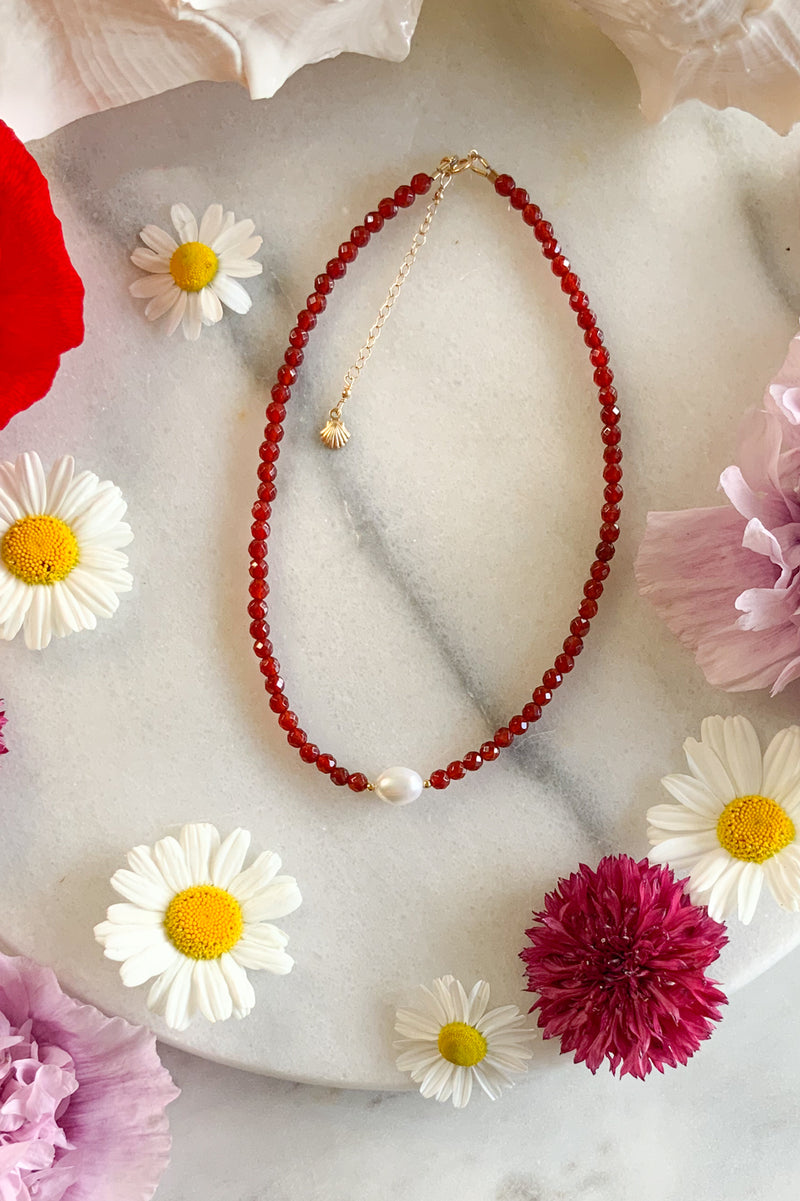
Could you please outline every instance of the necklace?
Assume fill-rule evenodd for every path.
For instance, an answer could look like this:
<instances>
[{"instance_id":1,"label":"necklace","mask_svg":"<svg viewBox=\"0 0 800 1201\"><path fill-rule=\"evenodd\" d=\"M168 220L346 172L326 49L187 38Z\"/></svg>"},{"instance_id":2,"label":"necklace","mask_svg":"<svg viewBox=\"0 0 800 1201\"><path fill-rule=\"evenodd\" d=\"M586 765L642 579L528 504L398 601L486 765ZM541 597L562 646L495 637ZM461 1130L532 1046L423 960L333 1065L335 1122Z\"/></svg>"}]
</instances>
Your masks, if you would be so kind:
<instances>
[{"instance_id":1,"label":"necklace","mask_svg":"<svg viewBox=\"0 0 800 1201\"><path fill-rule=\"evenodd\" d=\"M419 798L424 787L439 790L492 762L540 717L582 650L604 588L619 531L618 521L623 494L619 418L609 354L585 292L542 212L510 175L496 173L474 149L467 157L443 157L433 176L420 172L377 205L352 232L314 282L314 288L289 335L289 345L272 390L260 456L258 498L252 509L249 600L250 631L270 705L288 741L304 762L315 766L337 787L347 786L355 793L369 791L389 803L404 804ZM274 655L267 618L269 521L277 492L275 483L287 405L305 354L303 350L334 287L370 240L389 221L436 185L423 219L366 340L345 377L341 399L331 410L319 436L330 450L343 449L350 437L341 413L365 365L426 237L448 185L464 171L487 179L531 230L568 300L589 351L600 407L604 492L599 540L577 610L561 649L524 706L476 750L472 750L424 778L409 767L388 767L373 783L363 771L350 772L311 741L290 706L279 664Z\"/></svg>"}]
</instances>

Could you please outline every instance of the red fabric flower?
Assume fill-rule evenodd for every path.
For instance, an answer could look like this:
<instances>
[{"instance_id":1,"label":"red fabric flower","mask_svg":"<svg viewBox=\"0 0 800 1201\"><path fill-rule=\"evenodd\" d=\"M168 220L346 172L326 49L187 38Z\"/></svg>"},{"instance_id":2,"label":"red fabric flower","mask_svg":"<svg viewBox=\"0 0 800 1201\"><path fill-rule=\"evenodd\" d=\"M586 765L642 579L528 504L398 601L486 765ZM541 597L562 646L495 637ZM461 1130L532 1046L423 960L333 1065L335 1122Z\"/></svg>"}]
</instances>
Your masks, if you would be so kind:
<instances>
[{"instance_id":1,"label":"red fabric flower","mask_svg":"<svg viewBox=\"0 0 800 1201\"><path fill-rule=\"evenodd\" d=\"M50 389L63 352L80 344L83 339L83 286L67 255L60 222L53 212L48 186L35 161L8 126L0 121L0 314L0 430L12 417L45 395Z\"/></svg>"},{"instance_id":2,"label":"red fabric flower","mask_svg":"<svg viewBox=\"0 0 800 1201\"><path fill-rule=\"evenodd\" d=\"M538 1023L544 1038L560 1037L562 1053L575 1051L575 1062L585 1062L593 1074L607 1058L612 1071L644 1079L652 1069L685 1064L712 1031L726 997L704 974L727 941L724 926L709 917L705 908L694 905L670 870L622 855L603 858L595 871L583 865L545 897L545 911L534 915L535 925L526 933L532 944L519 953L526 965L528 990L540 994L531 1011L539 1010Z\"/></svg>"}]
</instances>

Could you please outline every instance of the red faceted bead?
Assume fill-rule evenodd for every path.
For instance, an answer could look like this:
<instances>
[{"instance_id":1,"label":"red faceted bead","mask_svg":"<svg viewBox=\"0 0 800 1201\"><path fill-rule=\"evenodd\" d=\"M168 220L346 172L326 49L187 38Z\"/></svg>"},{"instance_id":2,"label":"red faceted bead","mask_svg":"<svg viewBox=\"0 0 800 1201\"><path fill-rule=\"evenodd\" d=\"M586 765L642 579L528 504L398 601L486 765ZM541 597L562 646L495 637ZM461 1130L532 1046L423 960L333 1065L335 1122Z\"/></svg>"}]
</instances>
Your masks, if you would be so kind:
<instances>
[{"instance_id":1,"label":"red faceted bead","mask_svg":"<svg viewBox=\"0 0 800 1201\"><path fill-rule=\"evenodd\" d=\"M603 455L604 459L607 464L618 465L622 459L623 455L622 449L617 445L607 445L604 450Z\"/></svg>"},{"instance_id":2,"label":"red faceted bead","mask_svg":"<svg viewBox=\"0 0 800 1201\"><path fill-rule=\"evenodd\" d=\"M603 344L604 340L603 332L597 326L593 326L585 330L584 337L584 341L587 346L591 348L596 348ZM594 313L592 317L594 322Z\"/></svg>"},{"instance_id":3,"label":"red faceted bead","mask_svg":"<svg viewBox=\"0 0 800 1201\"><path fill-rule=\"evenodd\" d=\"M553 259L551 263L551 271L558 277L562 277L568 274L570 270L570 263L568 259L563 256L563 254L558 254Z\"/></svg>"},{"instance_id":4,"label":"red faceted bead","mask_svg":"<svg viewBox=\"0 0 800 1201\"><path fill-rule=\"evenodd\" d=\"M561 287L564 292L568 294L572 294L580 290L580 280L576 273L570 271L564 275L561 281Z\"/></svg>"},{"instance_id":5,"label":"red faceted bead","mask_svg":"<svg viewBox=\"0 0 800 1201\"><path fill-rule=\"evenodd\" d=\"M598 580L589 579L584 585L583 593L585 597L591 600L597 600L602 596L604 589L603 583Z\"/></svg>"},{"instance_id":6,"label":"red faceted bead","mask_svg":"<svg viewBox=\"0 0 800 1201\"><path fill-rule=\"evenodd\" d=\"M297 325L302 329L306 331L312 330L317 325L317 317L306 309L299 311L297 318Z\"/></svg>"},{"instance_id":7,"label":"red faceted bead","mask_svg":"<svg viewBox=\"0 0 800 1201\"><path fill-rule=\"evenodd\" d=\"M521 716L526 723L530 724L540 720L542 714L542 710L541 706L531 701L526 704L522 709Z\"/></svg>"},{"instance_id":8,"label":"red faceted bead","mask_svg":"<svg viewBox=\"0 0 800 1201\"><path fill-rule=\"evenodd\" d=\"M622 479L623 475L622 469L616 464L608 464L603 471L603 478L610 484L616 484Z\"/></svg>"},{"instance_id":9,"label":"red faceted bead","mask_svg":"<svg viewBox=\"0 0 800 1201\"><path fill-rule=\"evenodd\" d=\"M596 600L585 599L579 604L578 611L579 615L585 619L590 620L594 618L598 611L598 606Z\"/></svg>"},{"instance_id":10,"label":"red faceted bead","mask_svg":"<svg viewBox=\"0 0 800 1201\"><path fill-rule=\"evenodd\" d=\"M612 386L600 389L598 396L598 400L601 406L614 406L618 398L617 390Z\"/></svg>"},{"instance_id":11,"label":"red faceted bead","mask_svg":"<svg viewBox=\"0 0 800 1201\"><path fill-rule=\"evenodd\" d=\"M456 760L448 764L446 771L451 780L457 780L463 778L466 772L465 764L460 760Z\"/></svg>"},{"instance_id":12,"label":"red faceted bead","mask_svg":"<svg viewBox=\"0 0 800 1201\"><path fill-rule=\"evenodd\" d=\"M286 386L290 386L297 380L297 373L295 369L285 364L278 369L277 378L279 383Z\"/></svg>"},{"instance_id":13,"label":"red faceted bead","mask_svg":"<svg viewBox=\"0 0 800 1201\"><path fill-rule=\"evenodd\" d=\"M621 412L617 406L603 406L600 411L600 418L604 425L616 425L620 422Z\"/></svg>"},{"instance_id":14,"label":"red faceted bead","mask_svg":"<svg viewBox=\"0 0 800 1201\"><path fill-rule=\"evenodd\" d=\"M287 741L289 745L297 749L298 749L305 744L307 740L307 736L305 731L299 728L293 728L287 735Z\"/></svg>"},{"instance_id":15,"label":"red faceted bead","mask_svg":"<svg viewBox=\"0 0 800 1201\"><path fill-rule=\"evenodd\" d=\"M281 714L278 720L279 726L286 731L294 729L298 724L298 718L297 714L287 708ZM271 700L275 700L274 696Z\"/></svg>"},{"instance_id":16,"label":"red faceted bead","mask_svg":"<svg viewBox=\"0 0 800 1201\"><path fill-rule=\"evenodd\" d=\"M554 662L556 668L562 675L567 674L572 671L574 664L573 657L566 653L561 653L556 658Z\"/></svg>"},{"instance_id":17,"label":"red faceted bead","mask_svg":"<svg viewBox=\"0 0 800 1201\"><path fill-rule=\"evenodd\" d=\"M544 257L549 260L555 259L560 252L560 245L554 236L541 242L541 251Z\"/></svg>"},{"instance_id":18,"label":"red faceted bead","mask_svg":"<svg viewBox=\"0 0 800 1201\"><path fill-rule=\"evenodd\" d=\"M264 541L269 536L270 530L268 523L261 521L253 521L251 525L250 529L253 540Z\"/></svg>"},{"instance_id":19,"label":"red faceted bead","mask_svg":"<svg viewBox=\"0 0 800 1201\"><path fill-rule=\"evenodd\" d=\"M357 247L362 248L366 246L370 239L370 233L364 225L354 227L351 231L350 239Z\"/></svg>"},{"instance_id":20,"label":"red faceted bead","mask_svg":"<svg viewBox=\"0 0 800 1201\"><path fill-rule=\"evenodd\" d=\"M327 301L324 295L314 292L308 296L306 304L308 311L318 315L326 309L327 305Z\"/></svg>"},{"instance_id":21,"label":"red faceted bead","mask_svg":"<svg viewBox=\"0 0 800 1201\"><path fill-rule=\"evenodd\" d=\"M366 776L360 772L356 772L348 775L347 784L350 789L356 793L360 793L366 790L369 782Z\"/></svg>"},{"instance_id":22,"label":"red faceted bead","mask_svg":"<svg viewBox=\"0 0 800 1201\"><path fill-rule=\"evenodd\" d=\"M562 682L562 677L560 673L553 668L549 668L543 673L542 682L545 687L552 690L558 688Z\"/></svg>"},{"instance_id":23,"label":"red faceted bead","mask_svg":"<svg viewBox=\"0 0 800 1201\"><path fill-rule=\"evenodd\" d=\"M573 657L577 657L581 652L583 648L583 642L581 636L571 635L565 639L563 645L565 652Z\"/></svg>"},{"instance_id":24,"label":"red faceted bead","mask_svg":"<svg viewBox=\"0 0 800 1201\"><path fill-rule=\"evenodd\" d=\"M254 524L259 524L266 523L270 515L270 506L259 500L252 505L251 514L254 520ZM274 464L267 465L273 472L273 478L275 470ZM251 534L252 532L252 524L251 526Z\"/></svg>"},{"instance_id":25,"label":"red faceted bead","mask_svg":"<svg viewBox=\"0 0 800 1201\"><path fill-rule=\"evenodd\" d=\"M271 390L271 397L274 402L285 404L291 399L291 389L284 384L275 384Z\"/></svg>"},{"instance_id":26,"label":"red faceted bead","mask_svg":"<svg viewBox=\"0 0 800 1201\"><path fill-rule=\"evenodd\" d=\"M514 735L508 727L500 727L495 733L493 737L494 742L501 748L509 747L514 738Z\"/></svg>"},{"instance_id":27,"label":"red faceted bead","mask_svg":"<svg viewBox=\"0 0 800 1201\"><path fill-rule=\"evenodd\" d=\"M334 757L329 754L320 754L316 760L316 764L319 771L326 774L330 774L336 766L336 761Z\"/></svg>"},{"instance_id":28,"label":"red faceted bead","mask_svg":"<svg viewBox=\"0 0 800 1201\"><path fill-rule=\"evenodd\" d=\"M514 187L509 196L509 200L512 207L521 212L529 203L529 196L526 190L521 187Z\"/></svg>"},{"instance_id":29,"label":"red faceted bead","mask_svg":"<svg viewBox=\"0 0 800 1201\"><path fill-rule=\"evenodd\" d=\"M268 693L273 694L283 692L285 688L285 680L280 676L273 678L268 678L264 680L264 688Z\"/></svg>"},{"instance_id":30,"label":"red faceted bead","mask_svg":"<svg viewBox=\"0 0 800 1201\"><path fill-rule=\"evenodd\" d=\"M249 629L250 635L256 644L265 645L270 632L269 624L260 617L251 621Z\"/></svg>"},{"instance_id":31,"label":"red faceted bead","mask_svg":"<svg viewBox=\"0 0 800 1201\"><path fill-rule=\"evenodd\" d=\"M509 721L509 731L515 736L519 736L525 733L528 727L528 720L521 714L512 717Z\"/></svg>"},{"instance_id":32,"label":"red faceted bead","mask_svg":"<svg viewBox=\"0 0 800 1201\"><path fill-rule=\"evenodd\" d=\"M593 329L596 323L596 315L590 308L583 308L576 313L576 321L579 327L587 332Z\"/></svg>"},{"instance_id":33,"label":"red faceted bead","mask_svg":"<svg viewBox=\"0 0 800 1201\"><path fill-rule=\"evenodd\" d=\"M296 368L302 364L304 357L304 353L302 349L296 348L290 346L284 353L284 361L290 366Z\"/></svg>"},{"instance_id":34,"label":"red faceted bead","mask_svg":"<svg viewBox=\"0 0 800 1201\"><path fill-rule=\"evenodd\" d=\"M588 307L589 301L587 294L582 291L578 291L569 296L569 305L576 313Z\"/></svg>"},{"instance_id":35,"label":"red faceted bead","mask_svg":"<svg viewBox=\"0 0 800 1201\"><path fill-rule=\"evenodd\" d=\"M604 496L606 501L611 504L619 504L624 496L622 485L617 484L608 484L604 490Z\"/></svg>"},{"instance_id":36,"label":"red faceted bead","mask_svg":"<svg viewBox=\"0 0 800 1201\"><path fill-rule=\"evenodd\" d=\"M464 767L469 771L477 771L483 764L482 756L477 751L470 751L463 758Z\"/></svg>"},{"instance_id":37,"label":"red faceted bead","mask_svg":"<svg viewBox=\"0 0 800 1201\"><path fill-rule=\"evenodd\" d=\"M551 224L541 219L534 227L534 235L538 241L543 242L550 241L553 237L553 229Z\"/></svg>"},{"instance_id":38,"label":"red faceted bead","mask_svg":"<svg viewBox=\"0 0 800 1201\"><path fill-rule=\"evenodd\" d=\"M500 174L496 177L494 185L496 191L500 196L509 197L516 185L513 177L507 174Z\"/></svg>"},{"instance_id":39,"label":"red faceted bead","mask_svg":"<svg viewBox=\"0 0 800 1201\"><path fill-rule=\"evenodd\" d=\"M364 219L364 226L371 234L379 232L383 228L384 222L384 217L378 211L372 211L367 213Z\"/></svg>"},{"instance_id":40,"label":"red faceted bead","mask_svg":"<svg viewBox=\"0 0 800 1201\"><path fill-rule=\"evenodd\" d=\"M254 641L253 649L255 654L258 658L268 658L272 656L273 652L273 643L266 637L262 640L258 640ZM265 623L251 623L260 625Z\"/></svg>"},{"instance_id":41,"label":"red faceted bead","mask_svg":"<svg viewBox=\"0 0 800 1201\"><path fill-rule=\"evenodd\" d=\"M263 659L259 666L260 671L263 676L274 678L278 677L280 673L280 663L274 656L270 655Z\"/></svg>"},{"instance_id":42,"label":"red faceted bead","mask_svg":"<svg viewBox=\"0 0 800 1201\"><path fill-rule=\"evenodd\" d=\"M248 614L254 622L263 620L266 609L266 607L262 601L252 600L248 603L247 610Z\"/></svg>"},{"instance_id":43,"label":"red faceted bead","mask_svg":"<svg viewBox=\"0 0 800 1201\"><path fill-rule=\"evenodd\" d=\"M523 221L530 226L535 226L537 222L542 219L542 213L537 204L529 203L522 210Z\"/></svg>"},{"instance_id":44,"label":"red faceted bead","mask_svg":"<svg viewBox=\"0 0 800 1201\"><path fill-rule=\"evenodd\" d=\"M542 685L535 688L532 695L533 702L543 707L550 703L552 699L552 691L548 688Z\"/></svg>"},{"instance_id":45,"label":"red faceted bead","mask_svg":"<svg viewBox=\"0 0 800 1201\"><path fill-rule=\"evenodd\" d=\"M338 252L339 259L348 264L353 262L356 258L358 253L358 249L356 245L350 241L346 241L340 245Z\"/></svg>"},{"instance_id":46,"label":"red faceted bead","mask_svg":"<svg viewBox=\"0 0 800 1201\"><path fill-rule=\"evenodd\" d=\"M330 774L331 781L338 787L342 787L347 785L349 780L349 772L345 767L336 766Z\"/></svg>"},{"instance_id":47,"label":"red faceted bead","mask_svg":"<svg viewBox=\"0 0 800 1201\"><path fill-rule=\"evenodd\" d=\"M409 184L416 195L426 194L432 185L432 179L427 173L417 173L412 178Z\"/></svg>"},{"instance_id":48,"label":"red faceted bead","mask_svg":"<svg viewBox=\"0 0 800 1201\"><path fill-rule=\"evenodd\" d=\"M437 790L442 790L448 787L450 783L450 777L446 771L440 769L431 773L429 780L431 787Z\"/></svg>"},{"instance_id":49,"label":"red faceted bead","mask_svg":"<svg viewBox=\"0 0 800 1201\"><path fill-rule=\"evenodd\" d=\"M286 409L284 404L276 402L272 402L266 409L266 414L267 418L270 423L280 423L285 419Z\"/></svg>"},{"instance_id":50,"label":"red faceted bead","mask_svg":"<svg viewBox=\"0 0 800 1201\"><path fill-rule=\"evenodd\" d=\"M590 629L590 623L587 619L580 617L575 617L570 624L571 633L576 636L582 638L586 636Z\"/></svg>"},{"instance_id":51,"label":"red faceted bead","mask_svg":"<svg viewBox=\"0 0 800 1201\"><path fill-rule=\"evenodd\" d=\"M394 201L399 207L406 208L411 206L416 199L416 195L413 189L407 185L402 185L396 189L394 196Z\"/></svg>"},{"instance_id":52,"label":"red faceted bead","mask_svg":"<svg viewBox=\"0 0 800 1201\"><path fill-rule=\"evenodd\" d=\"M335 281L344 277L347 269L346 264L339 258L334 258L326 264L326 273Z\"/></svg>"},{"instance_id":53,"label":"red faceted bead","mask_svg":"<svg viewBox=\"0 0 800 1201\"><path fill-rule=\"evenodd\" d=\"M595 369L593 376L594 382L599 388L606 388L612 385L614 377L613 370L608 366L602 366Z\"/></svg>"},{"instance_id":54,"label":"red faceted bead","mask_svg":"<svg viewBox=\"0 0 800 1201\"><path fill-rule=\"evenodd\" d=\"M598 561L608 562L615 556L615 545L602 541L597 544L595 551L595 556Z\"/></svg>"},{"instance_id":55,"label":"red faceted bead","mask_svg":"<svg viewBox=\"0 0 800 1201\"><path fill-rule=\"evenodd\" d=\"M485 763L494 761L499 757L500 749L493 741L485 741L480 748L480 753Z\"/></svg>"},{"instance_id":56,"label":"red faceted bead","mask_svg":"<svg viewBox=\"0 0 800 1201\"><path fill-rule=\"evenodd\" d=\"M284 694L277 694L270 697L269 706L272 711L278 714L282 715L289 710L289 700ZM293 728L297 723L296 715L293 715L294 719L288 728Z\"/></svg>"},{"instance_id":57,"label":"red faceted bead","mask_svg":"<svg viewBox=\"0 0 800 1201\"><path fill-rule=\"evenodd\" d=\"M594 349L590 353L590 361L595 368L609 364L610 354L606 346L602 346Z\"/></svg>"},{"instance_id":58,"label":"red faceted bead","mask_svg":"<svg viewBox=\"0 0 800 1201\"><path fill-rule=\"evenodd\" d=\"M302 761L309 764L314 764L317 760L320 752L318 747L312 743L306 742L303 746L299 748L299 754Z\"/></svg>"},{"instance_id":59,"label":"red faceted bead","mask_svg":"<svg viewBox=\"0 0 800 1201\"><path fill-rule=\"evenodd\" d=\"M602 441L608 446L616 446L621 440L621 431L618 426L608 426L603 428L601 435Z\"/></svg>"},{"instance_id":60,"label":"red faceted bead","mask_svg":"<svg viewBox=\"0 0 800 1201\"><path fill-rule=\"evenodd\" d=\"M620 514L620 510L619 506L612 504L605 504L601 510L601 516L604 523L615 523L619 520Z\"/></svg>"},{"instance_id":61,"label":"red faceted bead","mask_svg":"<svg viewBox=\"0 0 800 1201\"><path fill-rule=\"evenodd\" d=\"M294 327L290 333L289 340L291 345L297 347L304 347L308 342L308 333L304 330L298 327Z\"/></svg>"},{"instance_id":62,"label":"red faceted bead","mask_svg":"<svg viewBox=\"0 0 800 1201\"><path fill-rule=\"evenodd\" d=\"M265 437L267 442L276 443L280 442L284 436L284 430L282 425L275 423L270 423L265 430Z\"/></svg>"},{"instance_id":63,"label":"red faceted bead","mask_svg":"<svg viewBox=\"0 0 800 1201\"><path fill-rule=\"evenodd\" d=\"M267 547L264 541L253 539L250 543L248 549L251 559L261 563L267 556Z\"/></svg>"},{"instance_id":64,"label":"red faceted bead","mask_svg":"<svg viewBox=\"0 0 800 1201\"><path fill-rule=\"evenodd\" d=\"M258 473L261 480L262 478L261 491L262 499L270 501L274 500L277 494L277 490L275 484L268 478L264 480L264 476L268 476L269 470L274 468L274 464L268 462L260 464Z\"/></svg>"},{"instance_id":65,"label":"red faceted bead","mask_svg":"<svg viewBox=\"0 0 800 1201\"><path fill-rule=\"evenodd\" d=\"M380 216L386 221L395 217L398 210L397 206L392 198L383 198L378 205L378 211Z\"/></svg>"},{"instance_id":66,"label":"red faceted bead","mask_svg":"<svg viewBox=\"0 0 800 1201\"><path fill-rule=\"evenodd\" d=\"M260 484L257 490L257 494L261 502L267 502L274 489L271 481L274 477L275 463L260 463L259 470L264 469L266 471L271 468L273 472L272 477ZM271 503L263 503L265 517L270 518L272 509Z\"/></svg>"},{"instance_id":67,"label":"red faceted bead","mask_svg":"<svg viewBox=\"0 0 800 1201\"><path fill-rule=\"evenodd\" d=\"M322 273L315 278L314 286L316 292L325 295L330 294L334 286L334 280L328 273Z\"/></svg>"},{"instance_id":68,"label":"red faceted bead","mask_svg":"<svg viewBox=\"0 0 800 1201\"><path fill-rule=\"evenodd\" d=\"M262 580L255 580L250 583L249 588L250 595L257 600L264 600L269 593L269 586Z\"/></svg>"},{"instance_id":69,"label":"red faceted bead","mask_svg":"<svg viewBox=\"0 0 800 1201\"><path fill-rule=\"evenodd\" d=\"M592 565L590 571L591 578L597 581L602 581L606 579L610 573L610 568L606 562L597 559Z\"/></svg>"}]
</instances>

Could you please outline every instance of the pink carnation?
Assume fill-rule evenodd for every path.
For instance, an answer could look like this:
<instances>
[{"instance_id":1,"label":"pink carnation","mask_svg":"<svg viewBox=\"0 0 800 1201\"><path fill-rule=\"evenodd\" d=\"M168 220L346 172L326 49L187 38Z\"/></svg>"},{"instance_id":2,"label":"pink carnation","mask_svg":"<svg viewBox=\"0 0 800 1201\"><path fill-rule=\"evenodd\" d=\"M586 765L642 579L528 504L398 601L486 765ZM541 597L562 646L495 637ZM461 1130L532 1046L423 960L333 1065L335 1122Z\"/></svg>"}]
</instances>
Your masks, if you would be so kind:
<instances>
[{"instance_id":1,"label":"pink carnation","mask_svg":"<svg viewBox=\"0 0 800 1201\"><path fill-rule=\"evenodd\" d=\"M719 480L731 507L649 513L635 571L642 594L649 598L672 631L695 653L696 660L710 684L730 691L769 688L774 696L800 674L800 334L792 340L783 367L764 395L764 408L747 413L740 428L739 465L726 468Z\"/></svg>"},{"instance_id":2,"label":"pink carnation","mask_svg":"<svg viewBox=\"0 0 800 1201\"><path fill-rule=\"evenodd\" d=\"M118 1018L109 1019L94 1008L65 996L52 972L26 959L0 955L0 1201L145 1201L152 1196L169 1158L170 1140L164 1106L178 1094L157 1056L154 1036Z\"/></svg>"},{"instance_id":3,"label":"pink carnation","mask_svg":"<svg viewBox=\"0 0 800 1201\"><path fill-rule=\"evenodd\" d=\"M585 1062L594 1074L606 1058L612 1071L644 1079L652 1070L685 1063L711 1033L726 997L704 974L727 940L724 926L708 917L706 909L693 905L670 869L621 855L602 858L595 872L583 865L545 897L545 911L534 914L534 926L526 932L532 944L519 953L525 963L529 990L540 995L530 1012L539 1011L538 1022L545 1038L560 1037L562 1053L575 1051L575 1062Z\"/></svg>"}]
</instances>

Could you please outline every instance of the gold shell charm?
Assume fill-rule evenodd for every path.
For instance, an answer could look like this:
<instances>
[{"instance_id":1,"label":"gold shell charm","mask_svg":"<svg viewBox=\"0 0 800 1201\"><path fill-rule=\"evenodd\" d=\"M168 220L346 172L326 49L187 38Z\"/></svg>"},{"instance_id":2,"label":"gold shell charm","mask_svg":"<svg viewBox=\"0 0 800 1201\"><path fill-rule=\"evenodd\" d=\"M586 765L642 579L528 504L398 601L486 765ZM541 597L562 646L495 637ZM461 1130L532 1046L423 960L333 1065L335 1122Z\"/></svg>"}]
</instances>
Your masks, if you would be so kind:
<instances>
[{"instance_id":1,"label":"gold shell charm","mask_svg":"<svg viewBox=\"0 0 800 1201\"><path fill-rule=\"evenodd\" d=\"M344 447L350 438L350 433L345 426L342 420L339 408L332 408L329 414L329 420L320 432L320 436L325 445L331 449L339 449Z\"/></svg>"}]
</instances>

